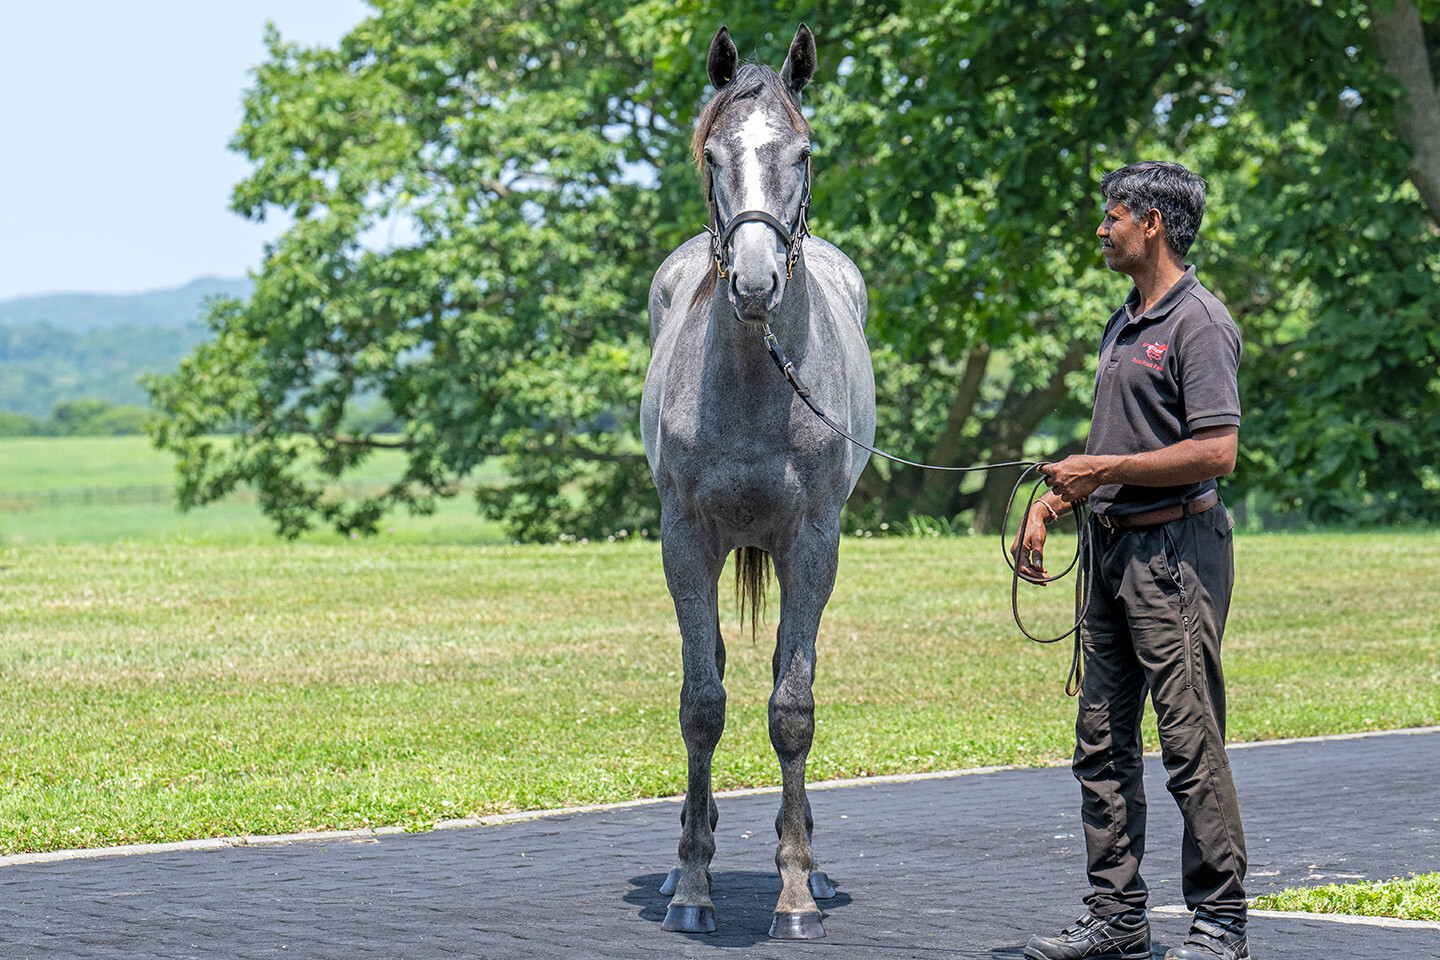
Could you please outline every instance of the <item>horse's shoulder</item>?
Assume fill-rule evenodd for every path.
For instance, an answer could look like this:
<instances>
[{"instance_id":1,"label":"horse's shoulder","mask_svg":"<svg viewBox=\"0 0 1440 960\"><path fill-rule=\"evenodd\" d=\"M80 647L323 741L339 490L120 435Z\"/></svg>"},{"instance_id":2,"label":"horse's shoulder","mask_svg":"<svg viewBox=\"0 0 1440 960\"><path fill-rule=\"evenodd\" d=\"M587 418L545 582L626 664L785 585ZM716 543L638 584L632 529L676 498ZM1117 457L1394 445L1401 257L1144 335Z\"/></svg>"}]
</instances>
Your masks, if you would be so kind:
<instances>
[{"instance_id":1,"label":"horse's shoulder","mask_svg":"<svg viewBox=\"0 0 1440 960\"><path fill-rule=\"evenodd\" d=\"M652 281L648 298L651 340L653 344L667 316L672 314L677 303L683 308L709 268L710 250L707 234L699 234L684 242L670 254L658 269Z\"/></svg>"},{"instance_id":2,"label":"horse's shoulder","mask_svg":"<svg viewBox=\"0 0 1440 960\"><path fill-rule=\"evenodd\" d=\"M863 330L868 309L868 293L861 271L846 254L837 247L821 238L812 236L806 240L805 252L807 268L816 274L828 291L836 295L835 299L854 310L856 318Z\"/></svg>"}]
</instances>

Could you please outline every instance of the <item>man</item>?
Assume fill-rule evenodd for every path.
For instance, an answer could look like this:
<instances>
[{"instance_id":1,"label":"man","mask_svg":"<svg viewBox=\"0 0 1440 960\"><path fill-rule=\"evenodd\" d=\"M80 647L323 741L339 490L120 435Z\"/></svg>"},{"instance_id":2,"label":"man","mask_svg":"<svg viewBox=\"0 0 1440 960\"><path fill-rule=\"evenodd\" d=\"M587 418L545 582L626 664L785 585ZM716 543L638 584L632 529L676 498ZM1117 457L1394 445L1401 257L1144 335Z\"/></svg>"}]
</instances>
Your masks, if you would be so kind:
<instances>
[{"instance_id":1,"label":"man","mask_svg":"<svg viewBox=\"0 0 1440 960\"><path fill-rule=\"evenodd\" d=\"M1146 162L1122 168L1103 177L1104 218L1097 231L1106 265L1135 281L1129 297L1110 319L1101 340L1092 425L1085 452L1044 468L1050 490L1031 507L1025 538L1012 546L1023 577L1042 578L1045 526L1088 499L1090 510L1092 599L1081 629L1085 673L1079 694L1074 774L1080 783L1090 891L1086 914L1055 937L1032 937L1023 954L1035 960L1150 960L1146 885L1139 874L1146 832L1140 725L1147 689L1154 701L1169 788L1183 816L1182 875L1184 896L1194 915L1189 937L1164 955L1169 960L1248 960L1244 879L1246 854L1235 789L1224 747L1225 701L1219 650L1233 583L1232 518L1218 499L1216 480L1235 468L1240 417L1237 381L1240 336L1232 317L1183 262L1204 213L1204 181L1176 163Z\"/></svg>"}]
</instances>

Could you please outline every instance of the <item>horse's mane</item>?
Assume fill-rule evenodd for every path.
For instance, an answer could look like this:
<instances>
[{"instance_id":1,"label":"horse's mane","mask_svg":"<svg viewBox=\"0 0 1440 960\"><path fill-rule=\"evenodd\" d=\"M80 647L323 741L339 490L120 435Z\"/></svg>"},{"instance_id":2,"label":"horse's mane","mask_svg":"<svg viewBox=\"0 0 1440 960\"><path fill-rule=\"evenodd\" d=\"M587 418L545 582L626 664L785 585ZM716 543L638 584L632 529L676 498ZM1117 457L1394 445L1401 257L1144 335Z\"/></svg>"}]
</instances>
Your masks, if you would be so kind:
<instances>
[{"instance_id":1,"label":"horse's mane","mask_svg":"<svg viewBox=\"0 0 1440 960\"><path fill-rule=\"evenodd\" d=\"M704 146L719 119L733 102L763 95L775 100L783 105L793 129L807 138L810 134L810 128L800 109L798 95L790 91L774 69L767 65L758 63L747 63L740 67L734 79L720 90L702 109L697 119L691 146L693 158L703 178L702 182L708 199L710 173L704 164ZM717 277L713 269L708 271L691 299L691 307L696 306L713 295Z\"/></svg>"}]
</instances>

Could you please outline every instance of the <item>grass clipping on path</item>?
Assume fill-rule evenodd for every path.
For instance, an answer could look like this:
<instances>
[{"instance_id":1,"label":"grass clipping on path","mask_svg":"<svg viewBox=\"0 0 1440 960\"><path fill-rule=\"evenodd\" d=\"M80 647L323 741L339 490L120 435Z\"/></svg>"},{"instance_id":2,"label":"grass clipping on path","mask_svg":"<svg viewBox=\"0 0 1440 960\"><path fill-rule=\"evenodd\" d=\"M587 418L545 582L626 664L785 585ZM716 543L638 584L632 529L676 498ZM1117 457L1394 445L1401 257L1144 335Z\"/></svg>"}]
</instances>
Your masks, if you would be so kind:
<instances>
[{"instance_id":1,"label":"grass clipping on path","mask_svg":"<svg viewBox=\"0 0 1440 960\"><path fill-rule=\"evenodd\" d=\"M686 757L677 722L681 673L680 638L656 543L464 548L371 542L251 546L136 541L93 546L0 546L0 853L389 825L422 829L448 818L680 794L686 786ZM820 629L815 687L817 732L806 770L810 780L1062 761L1072 753L1075 703L1062 693L1070 647L1025 642L1009 618L1009 576L993 538L846 540L836 587ZM1230 739L1247 741L1440 723L1440 650L1433 611L1440 608L1440 535L1383 533L1238 538L1238 576L1225 643ZM740 630L728 595L720 611L727 652L728 715L713 767L716 790L777 784L780 777L766 722L779 594L773 591L759 638ZM1052 636L1070 624L1073 597L1064 587L1027 589L1021 600L1032 631Z\"/></svg>"},{"instance_id":2,"label":"grass clipping on path","mask_svg":"<svg viewBox=\"0 0 1440 960\"><path fill-rule=\"evenodd\" d=\"M1428 873L1406 879L1304 888L1289 889L1257 898L1253 905L1254 909L1294 912L1337 914L1429 921L1440 921L1440 873Z\"/></svg>"}]
</instances>

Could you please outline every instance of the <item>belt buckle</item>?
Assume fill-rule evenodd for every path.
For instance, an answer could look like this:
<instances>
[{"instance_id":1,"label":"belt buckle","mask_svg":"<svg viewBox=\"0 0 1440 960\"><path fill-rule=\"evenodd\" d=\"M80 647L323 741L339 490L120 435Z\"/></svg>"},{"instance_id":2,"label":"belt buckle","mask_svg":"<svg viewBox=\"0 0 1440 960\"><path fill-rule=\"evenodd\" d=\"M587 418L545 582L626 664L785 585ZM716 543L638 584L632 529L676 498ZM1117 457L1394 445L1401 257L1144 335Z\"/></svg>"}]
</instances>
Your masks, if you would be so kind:
<instances>
[{"instance_id":1,"label":"belt buckle","mask_svg":"<svg viewBox=\"0 0 1440 960\"><path fill-rule=\"evenodd\" d=\"M1104 528L1112 530L1119 526L1109 517L1102 513L1096 512L1094 515L1098 523Z\"/></svg>"}]
</instances>

